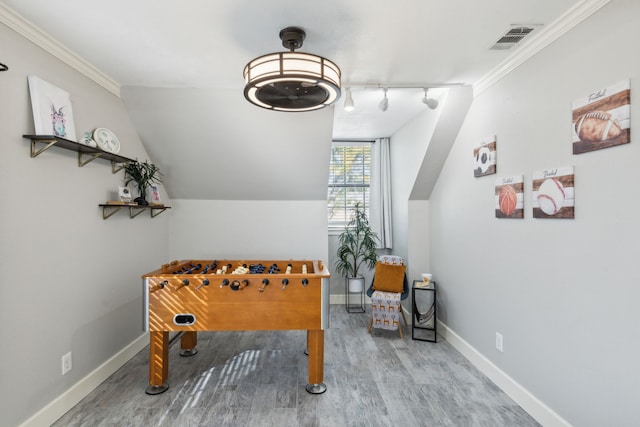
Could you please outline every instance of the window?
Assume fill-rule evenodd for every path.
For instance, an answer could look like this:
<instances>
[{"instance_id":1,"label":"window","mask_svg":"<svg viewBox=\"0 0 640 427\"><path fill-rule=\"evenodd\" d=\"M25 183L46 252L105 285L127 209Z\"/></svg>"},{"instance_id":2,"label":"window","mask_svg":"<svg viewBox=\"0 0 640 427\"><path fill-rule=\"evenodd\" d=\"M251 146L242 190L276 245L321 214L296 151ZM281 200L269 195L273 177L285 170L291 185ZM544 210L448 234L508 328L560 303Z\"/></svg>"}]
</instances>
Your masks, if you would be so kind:
<instances>
[{"instance_id":1,"label":"window","mask_svg":"<svg viewBox=\"0 0 640 427\"><path fill-rule=\"evenodd\" d=\"M332 145L328 189L328 223L330 228L342 228L349 222L354 207L358 203L365 208L365 213L369 216L370 195L372 142L346 142L334 141Z\"/></svg>"}]
</instances>

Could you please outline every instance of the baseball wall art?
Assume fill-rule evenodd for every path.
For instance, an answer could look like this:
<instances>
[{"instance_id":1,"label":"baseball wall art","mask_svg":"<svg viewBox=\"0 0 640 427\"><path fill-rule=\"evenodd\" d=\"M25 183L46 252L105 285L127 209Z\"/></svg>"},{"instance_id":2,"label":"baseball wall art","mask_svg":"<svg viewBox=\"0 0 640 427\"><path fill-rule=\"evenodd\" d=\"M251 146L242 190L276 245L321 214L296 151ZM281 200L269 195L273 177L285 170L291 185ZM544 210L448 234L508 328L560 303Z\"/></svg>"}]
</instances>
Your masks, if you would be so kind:
<instances>
[{"instance_id":1,"label":"baseball wall art","mask_svg":"<svg viewBox=\"0 0 640 427\"><path fill-rule=\"evenodd\" d=\"M524 218L524 193L523 189L524 175L515 176L497 179L495 187L495 214L496 218Z\"/></svg>"},{"instance_id":2,"label":"baseball wall art","mask_svg":"<svg viewBox=\"0 0 640 427\"><path fill-rule=\"evenodd\" d=\"M575 215L574 169L574 166L541 171L533 173L532 191L533 195L533 218L550 218L573 219Z\"/></svg>"},{"instance_id":3,"label":"baseball wall art","mask_svg":"<svg viewBox=\"0 0 640 427\"><path fill-rule=\"evenodd\" d=\"M626 80L603 89L598 90L585 97L573 101L572 128L573 155L624 144L630 143L630 81Z\"/></svg>"},{"instance_id":4,"label":"baseball wall art","mask_svg":"<svg viewBox=\"0 0 640 427\"><path fill-rule=\"evenodd\" d=\"M474 148L473 152L474 158L474 177L479 177L496 173L496 137L494 136L482 141L479 147Z\"/></svg>"}]
</instances>

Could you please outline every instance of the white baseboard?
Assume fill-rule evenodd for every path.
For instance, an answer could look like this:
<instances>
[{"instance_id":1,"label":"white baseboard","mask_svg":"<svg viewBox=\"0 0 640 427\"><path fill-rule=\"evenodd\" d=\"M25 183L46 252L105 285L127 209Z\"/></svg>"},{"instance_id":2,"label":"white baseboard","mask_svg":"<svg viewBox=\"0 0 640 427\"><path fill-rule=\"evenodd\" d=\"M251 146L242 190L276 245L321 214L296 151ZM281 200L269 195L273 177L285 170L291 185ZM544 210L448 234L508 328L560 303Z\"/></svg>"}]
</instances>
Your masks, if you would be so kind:
<instances>
[{"instance_id":1,"label":"white baseboard","mask_svg":"<svg viewBox=\"0 0 640 427\"><path fill-rule=\"evenodd\" d=\"M439 333L457 350L521 407L541 424L546 427L567 427L572 425L499 368L462 338L454 332L445 324L439 321Z\"/></svg>"},{"instance_id":2,"label":"white baseboard","mask_svg":"<svg viewBox=\"0 0 640 427\"><path fill-rule=\"evenodd\" d=\"M149 342L149 337L146 332L119 352L106 361L62 394L25 421L20 427L48 427L57 420L85 397L99 385L145 347Z\"/></svg>"}]
</instances>

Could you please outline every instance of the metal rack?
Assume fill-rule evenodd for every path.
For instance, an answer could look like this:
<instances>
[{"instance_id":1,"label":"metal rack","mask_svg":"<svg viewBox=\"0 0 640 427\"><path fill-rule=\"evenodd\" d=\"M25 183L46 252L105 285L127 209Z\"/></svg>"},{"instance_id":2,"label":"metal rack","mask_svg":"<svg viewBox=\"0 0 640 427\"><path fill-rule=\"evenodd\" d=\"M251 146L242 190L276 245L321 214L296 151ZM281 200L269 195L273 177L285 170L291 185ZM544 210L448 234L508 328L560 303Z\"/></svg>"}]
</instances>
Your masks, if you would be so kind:
<instances>
[{"instance_id":1,"label":"metal rack","mask_svg":"<svg viewBox=\"0 0 640 427\"><path fill-rule=\"evenodd\" d=\"M423 282L419 280L414 280L412 288L412 339L422 341L437 342L437 314L436 291L436 282L430 281L428 286L420 286ZM416 298L416 291L428 300L427 304L423 304L422 311L419 310L419 304ZM426 291L430 295L423 295Z\"/></svg>"},{"instance_id":2,"label":"metal rack","mask_svg":"<svg viewBox=\"0 0 640 427\"><path fill-rule=\"evenodd\" d=\"M365 283L364 278L362 278L361 289L358 291L352 291L350 288L349 279L345 278L346 309L348 313L365 313L364 303Z\"/></svg>"}]
</instances>

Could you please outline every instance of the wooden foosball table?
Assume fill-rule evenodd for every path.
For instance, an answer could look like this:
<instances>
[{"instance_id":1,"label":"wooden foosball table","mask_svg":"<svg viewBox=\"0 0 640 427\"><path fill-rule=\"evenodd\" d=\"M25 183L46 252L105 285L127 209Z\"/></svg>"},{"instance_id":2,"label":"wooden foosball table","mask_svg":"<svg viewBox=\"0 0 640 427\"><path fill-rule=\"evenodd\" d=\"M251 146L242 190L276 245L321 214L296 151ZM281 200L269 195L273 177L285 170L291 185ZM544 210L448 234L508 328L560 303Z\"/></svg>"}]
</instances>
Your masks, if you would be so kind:
<instances>
[{"instance_id":1,"label":"wooden foosball table","mask_svg":"<svg viewBox=\"0 0 640 427\"><path fill-rule=\"evenodd\" d=\"M152 272L143 275L144 330L150 332L149 385L146 390L146 394L160 394L168 389L169 360L170 332L179 332L172 340L179 337L182 357L196 355L197 331L277 330L307 330L308 374L307 391L316 395L327 390L323 380L324 350L324 330L329 328L329 272L322 261L291 260L287 261L187 260L171 262Z\"/></svg>"}]
</instances>

